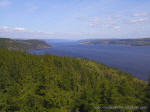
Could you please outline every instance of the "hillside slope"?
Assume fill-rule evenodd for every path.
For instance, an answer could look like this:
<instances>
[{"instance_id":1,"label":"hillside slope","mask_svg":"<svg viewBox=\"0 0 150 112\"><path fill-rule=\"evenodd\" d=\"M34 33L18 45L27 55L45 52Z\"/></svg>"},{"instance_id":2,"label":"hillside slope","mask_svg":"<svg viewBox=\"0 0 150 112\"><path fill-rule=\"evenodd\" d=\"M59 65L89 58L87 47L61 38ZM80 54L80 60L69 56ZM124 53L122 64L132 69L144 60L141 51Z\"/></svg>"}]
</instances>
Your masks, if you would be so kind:
<instances>
[{"instance_id":1,"label":"hillside slope","mask_svg":"<svg viewBox=\"0 0 150 112\"><path fill-rule=\"evenodd\" d=\"M127 106L143 106L143 90L146 86L146 83L126 73L114 68L86 59L75 58L54 56L50 55L34 55L26 53L15 51L11 51L0 49L0 111L3 112L39 112L95 112L100 111L95 109L96 106L116 106L120 105ZM120 112L124 112L126 111L120 110Z\"/></svg>"},{"instance_id":2,"label":"hillside slope","mask_svg":"<svg viewBox=\"0 0 150 112\"><path fill-rule=\"evenodd\" d=\"M11 50L17 50L26 51L34 49L39 49L50 48L52 47L45 42L40 40L14 40L7 38L0 38L0 48L3 48Z\"/></svg>"}]
</instances>

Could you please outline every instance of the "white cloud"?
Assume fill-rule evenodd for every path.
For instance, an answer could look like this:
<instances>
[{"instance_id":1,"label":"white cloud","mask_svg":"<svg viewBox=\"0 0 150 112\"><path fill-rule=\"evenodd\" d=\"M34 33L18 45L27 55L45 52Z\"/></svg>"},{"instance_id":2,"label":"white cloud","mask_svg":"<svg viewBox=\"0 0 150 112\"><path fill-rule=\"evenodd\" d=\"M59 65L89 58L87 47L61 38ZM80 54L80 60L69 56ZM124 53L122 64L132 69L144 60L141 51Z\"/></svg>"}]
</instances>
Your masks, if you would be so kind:
<instances>
[{"instance_id":1,"label":"white cloud","mask_svg":"<svg viewBox=\"0 0 150 112\"><path fill-rule=\"evenodd\" d=\"M96 23L90 23L89 26L92 27L98 27L100 25Z\"/></svg>"},{"instance_id":2,"label":"white cloud","mask_svg":"<svg viewBox=\"0 0 150 112\"><path fill-rule=\"evenodd\" d=\"M18 27L14 27L2 26L4 27L0 27L0 31L5 31L9 32L18 31L25 31L25 28Z\"/></svg>"},{"instance_id":3,"label":"white cloud","mask_svg":"<svg viewBox=\"0 0 150 112\"><path fill-rule=\"evenodd\" d=\"M6 0L0 0L0 7L6 7L10 5L12 3L10 1Z\"/></svg>"},{"instance_id":4,"label":"white cloud","mask_svg":"<svg viewBox=\"0 0 150 112\"><path fill-rule=\"evenodd\" d=\"M4 37L15 38L45 38L55 36L55 34L54 33L50 33L35 31L31 31L24 29L26 28L18 27L14 27L2 26L4 27L0 27L0 37Z\"/></svg>"},{"instance_id":5,"label":"white cloud","mask_svg":"<svg viewBox=\"0 0 150 112\"><path fill-rule=\"evenodd\" d=\"M132 15L135 17L145 17L149 15L149 14L145 12L146 13L136 13Z\"/></svg>"},{"instance_id":6,"label":"white cloud","mask_svg":"<svg viewBox=\"0 0 150 112\"><path fill-rule=\"evenodd\" d=\"M94 19L93 17L91 21L97 23L98 23L102 20L98 17L94 17Z\"/></svg>"},{"instance_id":7,"label":"white cloud","mask_svg":"<svg viewBox=\"0 0 150 112\"><path fill-rule=\"evenodd\" d=\"M15 30L21 31L25 31L25 29L23 28L15 28Z\"/></svg>"},{"instance_id":8,"label":"white cloud","mask_svg":"<svg viewBox=\"0 0 150 112\"><path fill-rule=\"evenodd\" d=\"M111 17L107 18L105 18L104 25L105 27L109 27L113 25L117 24L117 20Z\"/></svg>"},{"instance_id":9,"label":"white cloud","mask_svg":"<svg viewBox=\"0 0 150 112\"><path fill-rule=\"evenodd\" d=\"M101 24L101 19L98 17L92 17L94 18L90 19L89 24L90 27L95 27L99 26L100 22Z\"/></svg>"},{"instance_id":10,"label":"white cloud","mask_svg":"<svg viewBox=\"0 0 150 112\"><path fill-rule=\"evenodd\" d=\"M144 22L148 20L148 18L141 18L137 19L131 20L131 23L139 23Z\"/></svg>"},{"instance_id":11,"label":"white cloud","mask_svg":"<svg viewBox=\"0 0 150 112\"><path fill-rule=\"evenodd\" d=\"M120 26L114 26L114 29L118 31L120 31Z\"/></svg>"},{"instance_id":12,"label":"white cloud","mask_svg":"<svg viewBox=\"0 0 150 112\"><path fill-rule=\"evenodd\" d=\"M104 27L108 27L107 28L115 25L118 24L120 18L118 17L109 17L103 18L95 17L91 19L89 25L91 27L102 27L100 28Z\"/></svg>"},{"instance_id":13,"label":"white cloud","mask_svg":"<svg viewBox=\"0 0 150 112\"><path fill-rule=\"evenodd\" d=\"M116 24L119 18L118 16L117 18L115 17L116 18L110 17L103 19L105 20L107 24Z\"/></svg>"},{"instance_id":14,"label":"white cloud","mask_svg":"<svg viewBox=\"0 0 150 112\"><path fill-rule=\"evenodd\" d=\"M33 31L26 30L25 28L18 27L14 27L2 26L4 27L0 27L0 37L8 38L12 38L25 39L44 39L48 38L46 39L53 38L65 38L69 39L70 36L71 37L78 38L82 37L86 38L87 36L88 34L88 36L91 35L89 31L88 33L86 32L65 32L67 33L63 32L65 33L55 32L56 33L49 32ZM73 38L70 38L71 39Z\"/></svg>"}]
</instances>

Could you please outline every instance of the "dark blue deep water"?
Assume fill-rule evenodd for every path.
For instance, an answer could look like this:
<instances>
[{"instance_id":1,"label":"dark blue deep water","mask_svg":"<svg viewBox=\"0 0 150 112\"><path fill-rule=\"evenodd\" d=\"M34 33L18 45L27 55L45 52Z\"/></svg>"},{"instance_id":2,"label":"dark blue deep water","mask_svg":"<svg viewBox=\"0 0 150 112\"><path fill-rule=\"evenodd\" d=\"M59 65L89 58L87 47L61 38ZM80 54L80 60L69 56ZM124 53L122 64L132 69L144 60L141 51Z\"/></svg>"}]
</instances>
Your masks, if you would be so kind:
<instances>
[{"instance_id":1,"label":"dark blue deep water","mask_svg":"<svg viewBox=\"0 0 150 112\"><path fill-rule=\"evenodd\" d=\"M40 50L34 50L30 51L30 53L43 54L48 53L60 56L82 57L88 58L102 63L107 65L115 67L132 74L137 77L144 80L148 80L148 77L150 77L150 46L136 46L118 45L82 45L76 42L72 42L72 41L70 42L48 42L49 44L53 46L53 48Z\"/></svg>"}]
</instances>

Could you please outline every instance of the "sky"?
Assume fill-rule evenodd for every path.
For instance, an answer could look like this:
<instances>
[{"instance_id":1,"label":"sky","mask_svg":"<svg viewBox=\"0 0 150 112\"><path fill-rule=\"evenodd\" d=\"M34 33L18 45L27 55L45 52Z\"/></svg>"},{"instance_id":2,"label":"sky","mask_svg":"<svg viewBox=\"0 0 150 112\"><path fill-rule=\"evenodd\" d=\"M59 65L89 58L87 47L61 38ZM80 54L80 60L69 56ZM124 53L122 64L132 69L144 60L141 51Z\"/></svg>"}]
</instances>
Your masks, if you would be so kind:
<instances>
[{"instance_id":1,"label":"sky","mask_svg":"<svg viewBox=\"0 0 150 112\"><path fill-rule=\"evenodd\" d=\"M73 40L82 39L91 39L98 38L102 39L113 38L141 38L150 37L150 0L0 0L0 37L4 37L24 39L24 38L41 39L69 39Z\"/></svg>"}]
</instances>

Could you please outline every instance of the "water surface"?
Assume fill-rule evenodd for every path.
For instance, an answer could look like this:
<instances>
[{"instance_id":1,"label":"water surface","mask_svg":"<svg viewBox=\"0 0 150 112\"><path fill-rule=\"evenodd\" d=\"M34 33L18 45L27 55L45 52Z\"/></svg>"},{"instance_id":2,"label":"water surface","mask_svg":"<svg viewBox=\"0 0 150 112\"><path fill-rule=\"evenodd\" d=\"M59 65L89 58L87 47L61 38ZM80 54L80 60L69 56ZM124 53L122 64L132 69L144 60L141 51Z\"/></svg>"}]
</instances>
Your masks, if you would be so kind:
<instances>
[{"instance_id":1,"label":"water surface","mask_svg":"<svg viewBox=\"0 0 150 112\"><path fill-rule=\"evenodd\" d=\"M47 42L53 46L53 48L40 50L36 50L30 51L31 53L42 54L48 53L60 56L82 57L88 58L105 64L111 66L116 67L122 70L132 74L137 77L141 79L147 80L150 74L150 46L136 46L118 45L104 45L106 44L100 45L82 45L76 42L58 42L54 41L56 42Z\"/></svg>"}]
</instances>

